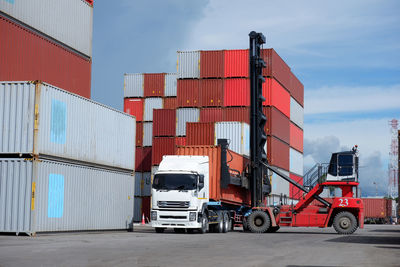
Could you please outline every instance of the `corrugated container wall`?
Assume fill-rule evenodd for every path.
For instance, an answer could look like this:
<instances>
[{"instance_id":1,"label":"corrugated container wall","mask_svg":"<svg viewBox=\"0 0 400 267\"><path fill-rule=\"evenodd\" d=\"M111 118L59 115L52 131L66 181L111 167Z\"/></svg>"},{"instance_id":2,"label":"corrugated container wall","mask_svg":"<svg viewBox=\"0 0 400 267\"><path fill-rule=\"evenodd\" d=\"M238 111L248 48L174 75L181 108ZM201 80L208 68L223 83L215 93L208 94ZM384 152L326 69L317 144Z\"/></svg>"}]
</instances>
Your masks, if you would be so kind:
<instances>
[{"instance_id":1,"label":"corrugated container wall","mask_svg":"<svg viewBox=\"0 0 400 267\"><path fill-rule=\"evenodd\" d=\"M137 147L136 150L136 164L135 171L138 172L149 172L151 169L152 151L152 147Z\"/></svg>"},{"instance_id":2,"label":"corrugated container wall","mask_svg":"<svg viewBox=\"0 0 400 267\"><path fill-rule=\"evenodd\" d=\"M300 103L300 105L304 107L304 87L303 85L297 77L292 73L291 74L291 87L290 85L291 90L291 94L294 99L296 99L296 101Z\"/></svg>"},{"instance_id":3,"label":"corrugated container wall","mask_svg":"<svg viewBox=\"0 0 400 267\"><path fill-rule=\"evenodd\" d=\"M192 78L200 78L200 51L192 51L184 52L178 51L177 54L178 54L177 67L178 77L179 79Z\"/></svg>"},{"instance_id":4,"label":"corrugated container wall","mask_svg":"<svg viewBox=\"0 0 400 267\"><path fill-rule=\"evenodd\" d=\"M215 50L213 51L200 51L200 78L222 78L224 75L224 51L222 50Z\"/></svg>"},{"instance_id":5,"label":"corrugated container wall","mask_svg":"<svg viewBox=\"0 0 400 267\"><path fill-rule=\"evenodd\" d=\"M288 117L287 117L277 109L274 107L265 107L264 106L263 111L267 118L267 121L265 127L265 131L267 135L272 135L289 144L290 140L290 121Z\"/></svg>"},{"instance_id":6,"label":"corrugated container wall","mask_svg":"<svg viewBox=\"0 0 400 267\"><path fill-rule=\"evenodd\" d=\"M175 137L175 145L178 146L186 146L186 137Z\"/></svg>"},{"instance_id":7,"label":"corrugated container wall","mask_svg":"<svg viewBox=\"0 0 400 267\"><path fill-rule=\"evenodd\" d=\"M177 74L175 73L169 73L165 74L165 86L164 95L167 97L172 96L176 96L177 94Z\"/></svg>"},{"instance_id":8,"label":"corrugated container wall","mask_svg":"<svg viewBox=\"0 0 400 267\"><path fill-rule=\"evenodd\" d=\"M137 122L136 125L136 146L142 146L143 144L143 123L141 122Z\"/></svg>"},{"instance_id":9,"label":"corrugated container wall","mask_svg":"<svg viewBox=\"0 0 400 267\"><path fill-rule=\"evenodd\" d=\"M212 122L223 121L223 109L221 108L202 108L200 111L200 122Z\"/></svg>"},{"instance_id":10,"label":"corrugated container wall","mask_svg":"<svg viewBox=\"0 0 400 267\"><path fill-rule=\"evenodd\" d=\"M290 192L289 197L293 199L300 199L303 195L304 192L298 188L290 184ZM303 185L303 179L301 176L297 176L297 175L291 173L290 176L290 178L296 182L301 185Z\"/></svg>"},{"instance_id":11,"label":"corrugated container wall","mask_svg":"<svg viewBox=\"0 0 400 267\"><path fill-rule=\"evenodd\" d=\"M290 146L303 153L303 131L294 124L292 123L290 123Z\"/></svg>"},{"instance_id":12,"label":"corrugated container wall","mask_svg":"<svg viewBox=\"0 0 400 267\"><path fill-rule=\"evenodd\" d=\"M135 173L135 197L151 196L151 173L149 172L140 172Z\"/></svg>"},{"instance_id":13,"label":"corrugated container wall","mask_svg":"<svg viewBox=\"0 0 400 267\"><path fill-rule=\"evenodd\" d=\"M186 128L187 126L186 133L186 144L190 146L193 145L214 145L214 138L215 126L213 122L207 122L205 123L200 122L196 123L187 123Z\"/></svg>"},{"instance_id":14,"label":"corrugated container wall","mask_svg":"<svg viewBox=\"0 0 400 267\"><path fill-rule=\"evenodd\" d=\"M178 80L177 85L177 103L179 107L196 107L200 106L200 84L199 80L195 79L189 79L185 80Z\"/></svg>"},{"instance_id":15,"label":"corrugated container wall","mask_svg":"<svg viewBox=\"0 0 400 267\"><path fill-rule=\"evenodd\" d=\"M167 98L163 98L163 108L168 109L176 109L177 107L177 98L175 97L165 97Z\"/></svg>"},{"instance_id":16,"label":"corrugated container wall","mask_svg":"<svg viewBox=\"0 0 400 267\"><path fill-rule=\"evenodd\" d=\"M141 222L142 218L142 200L143 198L139 196L134 198L134 206L133 211L134 209L133 220L135 222Z\"/></svg>"},{"instance_id":17,"label":"corrugated container wall","mask_svg":"<svg viewBox=\"0 0 400 267\"><path fill-rule=\"evenodd\" d=\"M268 136L267 139L267 155L269 164L283 169L287 171L289 171L289 145L276 138L272 136Z\"/></svg>"},{"instance_id":18,"label":"corrugated container wall","mask_svg":"<svg viewBox=\"0 0 400 267\"><path fill-rule=\"evenodd\" d=\"M243 79L239 78L237 79L229 79L225 80L224 101L224 106L250 106L250 86L249 79Z\"/></svg>"},{"instance_id":19,"label":"corrugated container wall","mask_svg":"<svg viewBox=\"0 0 400 267\"><path fill-rule=\"evenodd\" d=\"M1 1L0 7L0 11L5 13L12 17L41 32L85 55L91 58L92 54L93 13L93 7L83 0L57 0L59 1L47 0L34 1L28 0L9 0L5 1Z\"/></svg>"},{"instance_id":20,"label":"corrugated container wall","mask_svg":"<svg viewBox=\"0 0 400 267\"><path fill-rule=\"evenodd\" d=\"M290 148L290 153L289 151L290 157L290 172L300 176L303 176L303 154L300 153L292 148Z\"/></svg>"},{"instance_id":21,"label":"corrugated container wall","mask_svg":"<svg viewBox=\"0 0 400 267\"><path fill-rule=\"evenodd\" d=\"M23 82L0 82L0 103L6 103L0 106L0 154L22 153L26 154L45 155L133 170L135 165L135 145L136 123L133 117L100 104L65 91L47 84ZM38 125L38 131L34 130L35 125Z\"/></svg>"},{"instance_id":22,"label":"corrugated container wall","mask_svg":"<svg viewBox=\"0 0 400 267\"><path fill-rule=\"evenodd\" d=\"M153 138L152 159L152 165L159 165L164 155L174 155L175 153L175 138L173 137L155 137Z\"/></svg>"},{"instance_id":23,"label":"corrugated container wall","mask_svg":"<svg viewBox=\"0 0 400 267\"><path fill-rule=\"evenodd\" d=\"M176 128L176 110L174 109L154 109L153 112L153 136L157 137L160 136L175 136Z\"/></svg>"},{"instance_id":24,"label":"corrugated container wall","mask_svg":"<svg viewBox=\"0 0 400 267\"><path fill-rule=\"evenodd\" d=\"M383 198L362 198L363 203L364 207L364 217L367 218L385 218L388 216L387 209L387 200Z\"/></svg>"},{"instance_id":25,"label":"corrugated container wall","mask_svg":"<svg viewBox=\"0 0 400 267\"><path fill-rule=\"evenodd\" d=\"M203 107L208 107L215 106L219 107L223 106L224 102L224 81L221 79L203 79L201 80L200 81L200 106Z\"/></svg>"},{"instance_id":26,"label":"corrugated container wall","mask_svg":"<svg viewBox=\"0 0 400 267\"><path fill-rule=\"evenodd\" d=\"M152 146L153 128L153 122L144 122L143 125L143 146L146 147Z\"/></svg>"},{"instance_id":27,"label":"corrugated container wall","mask_svg":"<svg viewBox=\"0 0 400 267\"><path fill-rule=\"evenodd\" d=\"M199 122L200 110L196 108L180 108L178 109L177 110L177 122L176 135L179 136L186 136L186 123L189 122Z\"/></svg>"},{"instance_id":28,"label":"corrugated container wall","mask_svg":"<svg viewBox=\"0 0 400 267\"><path fill-rule=\"evenodd\" d=\"M60 46L42 36L35 33L4 18L0 14L0 36L7 38L1 38L0 47L0 81L9 81L38 80L49 83L90 99L91 91L91 61ZM1 1L1 6L8 5L6 1ZM21 1L24 2L32 2L30 1ZM39 3L38 6L43 6ZM32 4L26 5L31 6Z\"/></svg>"},{"instance_id":29,"label":"corrugated container wall","mask_svg":"<svg viewBox=\"0 0 400 267\"><path fill-rule=\"evenodd\" d=\"M128 98L124 99L124 112L129 114L135 117L138 122L143 121L144 103L144 99L140 98Z\"/></svg>"},{"instance_id":30,"label":"corrugated container wall","mask_svg":"<svg viewBox=\"0 0 400 267\"><path fill-rule=\"evenodd\" d=\"M220 121L232 121L245 122L249 124L250 124L250 108L248 107L228 107L223 110L223 120Z\"/></svg>"},{"instance_id":31,"label":"corrugated container wall","mask_svg":"<svg viewBox=\"0 0 400 267\"><path fill-rule=\"evenodd\" d=\"M143 97L144 95L144 75L142 74L124 74L124 97Z\"/></svg>"},{"instance_id":32,"label":"corrugated container wall","mask_svg":"<svg viewBox=\"0 0 400 267\"><path fill-rule=\"evenodd\" d=\"M297 103L295 99L291 97L290 100L290 120L303 130L304 124L304 111L303 107L299 106L301 105Z\"/></svg>"},{"instance_id":33,"label":"corrugated container wall","mask_svg":"<svg viewBox=\"0 0 400 267\"><path fill-rule=\"evenodd\" d=\"M266 64L266 68L263 69L263 76L272 77L274 77L280 83L290 92L291 80L291 75L290 77L291 72L290 68L276 52L274 49L264 49L261 51L261 55L264 60Z\"/></svg>"},{"instance_id":34,"label":"corrugated container wall","mask_svg":"<svg viewBox=\"0 0 400 267\"><path fill-rule=\"evenodd\" d=\"M132 227L132 223L134 200L134 177L128 173L116 172L76 165L55 162L46 160L36 161L26 161L22 159L0 159L0 188L0 232L9 232L34 234L38 232L92 230L115 229L127 229Z\"/></svg>"},{"instance_id":35,"label":"corrugated container wall","mask_svg":"<svg viewBox=\"0 0 400 267\"><path fill-rule=\"evenodd\" d=\"M247 49L243 49L241 50L225 50L224 53L224 77L249 77L249 53Z\"/></svg>"},{"instance_id":36,"label":"corrugated container wall","mask_svg":"<svg viewBox=\"0 0 400 267\"><path fill-rule=\"evenodd\" d=\"M160 96L158 97L164 96L165 82L165 73L145 73L144 76L144 97L155 97Z\"/></svg>"},{"instance_id":37,"label":"corrugated container wall","mask_svg":"<svg viewBox=\"0 0 400 267\"><path fill-rule=\"evenodd\" d=\"M284 89L275 79L267 78L265 83L263 85L263 96L264 96L266 100L263 104L265 106L273 106L275 107L288 117L290 117L290 96L289 92Z\"/></svg>"},{"instance_id":38,"label":"corrugated container wall","mask_svg":"<svg viewBox=\"0 0 400 267\"><path fill-rule=\"evenodd\" d=\"M282 194L287 196L288 198L289 196L289 182L288 182L276 174L274 172L270 178L271 180L271 194L279 195ZM278 168L280 172L286 175L287 176L289 176L289 172Z\"/></svg>"},{"instance_id":39,"label":"corrugated container wall","mask_svg":"<svg viewBox=\"0 0 400 267\"><path fill-rule=\"evenodd\" d=\"M146 98L144 102L144 111L143 120L146 121L153 121L153 109L162 109L163 107L163 99L161 98Z\"/></svg>"},{"instance_id":40,"label":"corrugated container wall","mask_svg":"<svg viewBox=\"0 0 400 267\"><path fill-rule=\"evenodd\" d=\"M229 149L239 154L249 156L250 150L250 128L247 123L235 122L215 122L215 139L214 144L217 145L217 139L228 139Z\"/></svg>"}]
</instances>

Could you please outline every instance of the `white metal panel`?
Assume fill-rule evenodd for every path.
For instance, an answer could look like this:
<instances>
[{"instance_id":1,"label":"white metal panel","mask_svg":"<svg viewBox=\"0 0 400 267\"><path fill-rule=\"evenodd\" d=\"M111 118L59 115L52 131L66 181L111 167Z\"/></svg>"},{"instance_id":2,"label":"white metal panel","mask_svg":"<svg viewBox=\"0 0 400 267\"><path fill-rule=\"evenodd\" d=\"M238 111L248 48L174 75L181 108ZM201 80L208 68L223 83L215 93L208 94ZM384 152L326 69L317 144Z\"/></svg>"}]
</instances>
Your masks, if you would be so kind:
<instances>
[{"instance_id":1,"label":"white metal panel","mask_svg":"<svg viewBox=\"0 0 400 267\"><path fill-rule=\"evenodd\" d=\"M92 43L93 21L93 7L83 0L2 0L0 3L0 11L12 17L49 36L89 57L92 57Z\"/></svg>"},{"instance_id":2,"label":"white metal panel","mask_svg":"<svg viewBox=\"0 0 400 267\"><path fill-rule=\"evenodd\" d=\"M183 51L178 51L178 59L177 64L178 78L199 78L200 76L200 51L189 51L181 52Z\"/></svg>"},{"instance_id":3,"label":"white metal panel","mask_svg":"<svg viewBox=\"0 0 400 267\"><path fill-rule=\"evenodd\" d=\"M286 196L289 197L289 191L290 187L289 186L289 182L288 182L276 174L274 172L271 177L271 194L277 195L281 195L281 194ZM284 175L289 176L289 172L279 168L279 171L284 174Z\"/></svg>"},{"instance_id":4,"label":"white metal panel","mask_svg":"<svg viewBox=\"0 0 400 267\"><path fill-rule=\"evenodd\" d=\"M304 109L295 99L291 97L290 102L290 120L295 124L302 129L303 129L304 125Z\"/></svg>"},{"instance_id":5,"label":"white metal panel","mask_svg":"<svg viewBox=\"0 0 400 267\"><path fill-rule=\"evenodd\" d=\"M133 170L135 165L135 141L136 127L135 118L125 113L113 109L93 101L46 84L37 84L36 90L34 85L27 82L0 82L0 101L4 101L5 105L0 105L0 154L21 153L27 153L68 159L120 168ZM35 106L37 111L36 122L38 130L34 137L35 111Z\"/></svg>"},{"instance_id":6,"label":"white metal panel","mask_svg":"<svg viewBox=\"0 0 400 267\"><path fill-rule=\"evenodd\" d=\"M124 74L124 97L143 97L144 93L144 75L140 73L136 74Z\"/></svg>"},{"instance_id":7,"label":"white metal panel","mask_svg":"<svg viewBox=\"0 0 400 267\"><path fill-rule=\"evenodd\" d=\"M289 168L290 172L300 176L303 176L303 154L299 153L299 152L292 148L290 148L290 166Z\"/></svg>"},{"instance_id":8,"label":"white metal panel","mask_svg":"<svg viewBox=\"0 0 400 267\"><path fill-rule=\"evenodd\" d=\"M157 98L153 97L151 98L146 98L144 104L144 111L143 120L146 121L153 121L153 109L162 109L163 107L163 103L162 98Z\"/></svg>"},{"instance_id":9,"label":"white metal panel","mask_svg":"<svg viewBox=\"0 0 400 267\"><path fill-rule=\"evenodd\" d=\"M165 86L164 95L167 96L177 96L177 74L175 73L167 73L165 76Z\"/></svg>"},{"instance_id":10,"label":"white metal panel","mask_svg":"<svg viewBox=\"0 0 400 267\"><path fill-rule=\"evenodd\" d=\"M240 154L249 156L250 150L250 129L248 123L238 122L215 122L215 146L218 139L228 139L229 149L235 152Z\"/></svg>"},{"instance_id":11,"label":"white metal panel","mask_svg":"<svg viewBox=\"0 0 400 267\"><path fill-rule=\"evenodd\" d=\"M199 122L200 116L200 109L196 108L181 108L177 109L177 122L176 135L179 136L186 136L186 123L189 122Z\"/></svg>"},{"instance_id":12,"label":"white metal panel","mask_svg":"<svg viewBox=\"0 0 400 267\"><path fill-rule=\"evenodd\" d=\"M144 122L143 125L143 146L145 147L152 146L153 130L153 123L151 122Z\"/></svg>"}]
</instances>

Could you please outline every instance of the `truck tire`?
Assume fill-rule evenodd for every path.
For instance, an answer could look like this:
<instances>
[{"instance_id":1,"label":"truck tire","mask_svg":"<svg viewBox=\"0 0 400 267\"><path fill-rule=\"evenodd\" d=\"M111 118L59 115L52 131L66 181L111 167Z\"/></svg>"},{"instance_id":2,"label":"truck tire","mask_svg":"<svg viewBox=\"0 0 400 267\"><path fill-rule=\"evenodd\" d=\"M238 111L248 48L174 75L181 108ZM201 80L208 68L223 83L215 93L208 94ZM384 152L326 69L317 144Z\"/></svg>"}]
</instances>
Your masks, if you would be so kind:
<instances>
[{"instance_id":1,"label":"truck tire","mask_svg":"<svg viewBox=\"0 0 400 267\"><path fill-rule=\"evenodd\" d=\"M165 229L166 228L162 228L156 227L155 229L156 233L163 233Z\"/></svg>"},{"instance_id":2,"label":"truck tire","mask_svg":"<svg viewBox=\"0 0 400 267\"><path fill-rule=\"evenodd\" d=\"M224 212L223 215L223 231L221 232L225 233L229 232L230 228L230 217L228 212Z\"/></svg>"},{"instance_id":3,"label":"truck tire","mask_svg":"<svg viewBox=\"0 0 400 267\"><path fill-rule=\"evenodd\" d=\"M200 233L203 234L207 232L208 226L208 219L206 214L203 214L201 221L202 223L201 228L199 230Z\"/></svg>"},{"instance_id":4,"label":"truck tire","mask_svg":"<svg viewBox=\"0 0 400 267\"><path fill-rule=\"evenodd\" d=\"M347 235L351 234L355 232L358 226L356 217L351 213L347 211L345 211L338 213L334 218L333 222L333 226L337 233L340 234Z\"/></svg>"},{"instance_id":5,"label":"truck tire","mask_svg":"<svg viewBox=\"0 0 400 267\"><path fill-rule=\"evenodd\" d=\"M215 226L215 232L218 233L222 233L224 228L224 213L222 212L218 212L218 222Z\"/></svg>"},{"instance_id":6,"label":"truck tire","mask_svg":"<svg viewBox=\"0 0 400 267\"><path fill-rule=\"evenodd\" d=\"M270 227L271 224L270 219L266 212L259 210L255 210L257 211L254 211L249 215L247 219L249 230L253 233L264 233L268 231Z\"/></svg>"}]
</instances>

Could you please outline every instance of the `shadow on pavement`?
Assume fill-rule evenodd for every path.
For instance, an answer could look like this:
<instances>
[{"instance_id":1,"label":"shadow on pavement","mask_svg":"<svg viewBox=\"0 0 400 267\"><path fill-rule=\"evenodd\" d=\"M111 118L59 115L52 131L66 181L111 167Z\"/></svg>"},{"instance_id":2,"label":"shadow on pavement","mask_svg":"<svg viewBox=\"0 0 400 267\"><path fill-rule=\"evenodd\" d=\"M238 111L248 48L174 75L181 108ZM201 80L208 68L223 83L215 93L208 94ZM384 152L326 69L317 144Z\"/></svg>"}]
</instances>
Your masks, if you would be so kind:
<instances>
[{"instance_id":1,"label":"shadow on pavement","mask_svg":"<svg viewBox=\"0 0 400 267\"><path fill-rule=\"evenodd\" d=\"M384 248L387 249L385 248L394 249L400 249L400 246L374 246L377 248Z\"/></svg>"},{"instance_id":2,"label":"shadow on pavement","mask_svg":"<svg viewBox=\"0 0 400 267\"><path fill-rule=\"evenodd\" d=\"M395 233L399 233L400 235L400 228L398 229L379 229L368 231L371 232L386 232L391 233L391 232Z\"/></svg>"},{"instance_id":3,"label":"shadow on pavement","mask_svg":"<svg viewBox=\"0 0 400 267\"><path fill-rule=\"evenodd\" d=\"M389 245L400 245L400 235L399 237L387 236L345 236L337 238L336 238L325 241L328 242L333 242L346 243L367 244Z\"/></svg>"}]
</instances>

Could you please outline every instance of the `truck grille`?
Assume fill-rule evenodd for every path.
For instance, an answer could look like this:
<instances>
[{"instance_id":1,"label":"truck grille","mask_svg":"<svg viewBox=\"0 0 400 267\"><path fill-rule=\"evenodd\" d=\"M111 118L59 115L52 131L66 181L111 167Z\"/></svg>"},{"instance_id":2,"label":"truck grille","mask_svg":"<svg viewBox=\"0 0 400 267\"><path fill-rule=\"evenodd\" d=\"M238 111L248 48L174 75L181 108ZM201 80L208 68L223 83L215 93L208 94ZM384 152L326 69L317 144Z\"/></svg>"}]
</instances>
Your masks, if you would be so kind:
<instances>
[{"instance_id":1,"label":"truck grille","mask_svg":"<svg viewBox=\"0 0 400 267\"><path fill-rule=\"evenodd\" d=\"M190 201L158 201L157 203L158 207L163 208L189 208Z\"/></svg>"}]
</instances>

